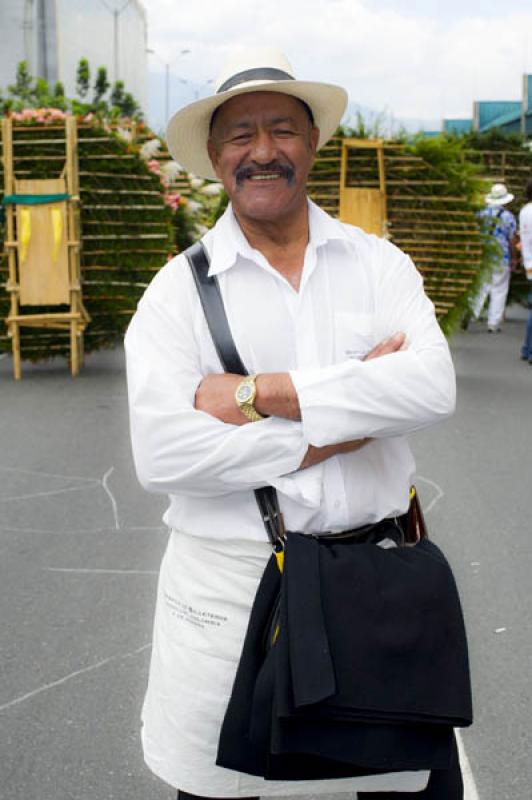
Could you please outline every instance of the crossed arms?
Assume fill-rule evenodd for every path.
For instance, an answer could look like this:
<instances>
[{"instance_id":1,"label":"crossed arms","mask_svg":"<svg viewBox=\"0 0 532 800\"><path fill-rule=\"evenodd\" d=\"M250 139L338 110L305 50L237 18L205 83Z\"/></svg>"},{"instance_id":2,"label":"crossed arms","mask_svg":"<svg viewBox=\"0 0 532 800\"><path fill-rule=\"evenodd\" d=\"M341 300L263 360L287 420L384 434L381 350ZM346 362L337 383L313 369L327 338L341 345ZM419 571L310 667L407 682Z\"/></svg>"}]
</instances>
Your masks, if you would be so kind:
<instances>
[{"instance_id":1,"label":"crossed arms","mask_svg":"<svg viewBox=\"0 0 532 800\"><path fill-rule=\"evenodd\" d=\"M251 423L240 410L235 402L234 393L243 376L229 373L207 375L200 383L195 395L195 408L205 412L225 423L236 425ZM295 421L301 421L301 411L296 390L289 373L265 373L257 376L256 383L257 392L255 406L258 412L265 416L273 416ZM318 447L310 445L300 465L300 469L315 465L333 456L353 452L361 448L370 441L370 436ZM404 333L399 332L381 342L366 355L366 361L406 349L406 338Z\"/></svg>"},{"instance_id":2,"label":"crossed arms","mask_svg":"<svg viewBox=\"0 0 532 800\"><path fill-rule=\"evenodd\" d=\"M382 341L361 360L352 359L280 372L266 372L259 375L257 409L269 418L249 425L235 404L234 392L240 376L220 374L213 356L199 352L205 343L204 318L188 268L179 269L170 262L153 281L128 329L126 345L132 443L138 478L147 491L192 497L218 497L272 483L281 491L292 491L296 500L299 492L296 478L299 470L319 463L335 455L356 451L370 440L401 436L445 418L454 410L454 371L446 343L434 317L433 307L423 292L421 279L405 256L396 255L378 290L379 306L376 310L376 336L385 337L388 331L406 331L408 348L402 336ZM396 285L401 285L401 303L397 299Z\"/></svg>"}]
</instances>

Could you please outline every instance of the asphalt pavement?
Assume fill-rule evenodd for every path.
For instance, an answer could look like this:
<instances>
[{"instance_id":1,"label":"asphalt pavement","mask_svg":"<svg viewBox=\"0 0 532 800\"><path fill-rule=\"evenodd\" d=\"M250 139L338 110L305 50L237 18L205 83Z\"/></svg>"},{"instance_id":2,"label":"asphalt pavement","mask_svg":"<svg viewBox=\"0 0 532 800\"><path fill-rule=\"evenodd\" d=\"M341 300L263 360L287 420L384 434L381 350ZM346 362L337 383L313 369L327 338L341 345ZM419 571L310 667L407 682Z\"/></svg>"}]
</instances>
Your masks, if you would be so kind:
<instances>
[{"instance_id":1,"label":"asphalt pavement","mask_svg":"<svg viewBox=\"0 0 532 800\"><path fill-rule=\"evenodd\" d=\"M0 358L0 599L2 610L0 633L0 800L173 800L175 793L148 773L142 762L138 720L147 674L158 567L167 537L161 519L166 499L145 494L136 482L129 448L123 352L118 350L88 356L82 374L73 381L63 360L40 365L24 364L22 382L12 381L10 357ZM458 377L457 414L446 423L411 437L418 467L416 481L432 535L449 557L461 592L470 641L476 717L474 726L462 734L467 775L467 800L529 800L532 796L532 669L532 538L529 491L532 445L532 367L518 359L526 312L512 307L502 333L489 335L479 323L454 338L452 345Z\"/></svg>"}]
</instances>

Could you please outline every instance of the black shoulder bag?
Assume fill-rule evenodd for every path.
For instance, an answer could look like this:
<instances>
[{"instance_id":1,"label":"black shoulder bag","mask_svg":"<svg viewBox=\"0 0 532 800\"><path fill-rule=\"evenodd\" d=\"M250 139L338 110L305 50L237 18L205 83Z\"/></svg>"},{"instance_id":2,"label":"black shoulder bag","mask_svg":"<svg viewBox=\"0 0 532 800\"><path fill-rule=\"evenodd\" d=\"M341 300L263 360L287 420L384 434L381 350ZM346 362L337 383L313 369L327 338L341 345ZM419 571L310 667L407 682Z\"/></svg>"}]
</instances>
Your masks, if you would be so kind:
<instances>
[{"instance_id":1,"label":"black shoulder bag","mask_svg":"<svg viewBox=\"0 0 532 800\"><path fill-rule=\"evenodd\" d=\"M314 535L284 530L276 489L268 485L254 492L273 550L256 593L230 699L220 734L217 765L274 780L297 780L351 777L407 770L448 769L454 748L453 726L468 726L473 721L466 637L458 594L450 567L440 550L427 538L416 497L404 518L338 534ZM208 276L209 262L201 243L186 251L213 341L225 371L248 375L234 344L216 278Z\"/></svg>"}]
</instances>

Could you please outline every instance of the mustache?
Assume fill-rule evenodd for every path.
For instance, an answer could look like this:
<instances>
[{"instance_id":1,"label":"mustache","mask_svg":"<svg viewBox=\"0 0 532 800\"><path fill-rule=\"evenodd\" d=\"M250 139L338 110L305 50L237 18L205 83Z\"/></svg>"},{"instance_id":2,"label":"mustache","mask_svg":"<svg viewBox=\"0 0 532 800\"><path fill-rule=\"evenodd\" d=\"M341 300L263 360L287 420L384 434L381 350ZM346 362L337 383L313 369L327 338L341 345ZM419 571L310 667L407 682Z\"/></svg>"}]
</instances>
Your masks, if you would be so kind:
<instances>
[{"instance_id":1,"label":"mustache","mask_svg":"<svg viewBox=\"0 0 532 800\"><path fill-rule=\"evenodd\" d=\"M275 161L273 161L260 167L252 165L239 167L234 173L237 185L241 184L245 180L257 174L262 174L266 172L277 172L289 182L287 183L293 183L295 176L295 171L291 166Z\"/></svg>"}]
</instances>

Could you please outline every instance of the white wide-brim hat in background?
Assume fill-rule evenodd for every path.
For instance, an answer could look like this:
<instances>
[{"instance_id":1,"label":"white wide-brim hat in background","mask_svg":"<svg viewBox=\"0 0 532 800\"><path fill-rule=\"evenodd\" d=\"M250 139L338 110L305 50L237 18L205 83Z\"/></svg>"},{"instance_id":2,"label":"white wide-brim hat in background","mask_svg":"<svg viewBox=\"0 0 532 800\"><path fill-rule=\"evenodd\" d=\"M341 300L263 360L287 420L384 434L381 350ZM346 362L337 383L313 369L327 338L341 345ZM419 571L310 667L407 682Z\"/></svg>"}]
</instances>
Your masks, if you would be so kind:
<instances>
[{"instance_id":1,"label":"white wide-brim hat in background","mask_svg":"<svg viewBox=\"0 0 532 800\"><path fill-rule=\"evenodd\" d=\"M488 205L497 206L504 205L510 202L514 199L514 195L508 192L508 191L504 183L496 183L492 185L489 193L485 197L486 202Z\"/></svg>"},{"instance_id":2,"label":"white wide-brim hat in background","mask_svg":"<svg viewBox=\"0 0 532 800\"><path fill-rule=\"evenodd\" d=\"M259 91L275 92L292 96L305 102L312 111L315 124L320 130L318 148L327 142L339 125L347 104L347 93L342 87L329 84L297 80L288 61L282 52L273 48L256 48L243 50L225 64L216 82L214 95L192 103L175 113L167 125L167 145L171 154L187 171L204 178L216 179L207 151L210 121L215 110L232 97L242 94Z\"/></svg>"}]
</instances>

